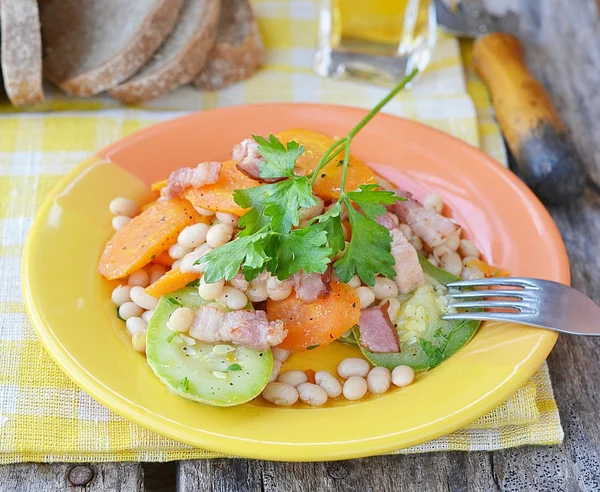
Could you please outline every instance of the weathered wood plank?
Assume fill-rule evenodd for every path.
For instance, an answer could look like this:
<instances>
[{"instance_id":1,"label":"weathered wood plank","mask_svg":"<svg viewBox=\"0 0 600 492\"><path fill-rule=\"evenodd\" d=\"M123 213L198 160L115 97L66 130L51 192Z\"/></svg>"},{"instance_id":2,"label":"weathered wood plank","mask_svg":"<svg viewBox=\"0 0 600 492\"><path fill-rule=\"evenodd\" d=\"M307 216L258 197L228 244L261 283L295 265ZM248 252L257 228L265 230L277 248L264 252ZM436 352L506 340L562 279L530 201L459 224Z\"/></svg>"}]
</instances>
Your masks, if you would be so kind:
<instances>
[{"instance_id":1,"label":"weathered wood plank","mask_svg":"<svg viewBox=\"0 0 600 492\"><path fill-rule=\"evenodd\" d=\"M94 492L144 492L144 476L141 464L130 463L82 465L62 464L36 464L26 463L22 464L0 466L0 492L51 492L66 491L75 492L79 491Z\"/></svg>"}]
</instances>

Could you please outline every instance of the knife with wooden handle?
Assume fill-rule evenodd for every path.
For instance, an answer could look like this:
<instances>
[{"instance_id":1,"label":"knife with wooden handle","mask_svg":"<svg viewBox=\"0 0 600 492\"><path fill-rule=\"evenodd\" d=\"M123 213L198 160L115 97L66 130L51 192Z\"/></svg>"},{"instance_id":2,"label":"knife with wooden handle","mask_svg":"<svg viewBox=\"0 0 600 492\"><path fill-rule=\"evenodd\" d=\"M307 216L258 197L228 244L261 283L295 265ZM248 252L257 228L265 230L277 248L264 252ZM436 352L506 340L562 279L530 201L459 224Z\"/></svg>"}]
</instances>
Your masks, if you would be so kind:
<instances>
[{"instance_id":1,"label":"knife with wooden handle","mask_svg":"<svg viewBox=\"0 0 600 492\"><path fill-rule=\"evenodd\" d=\"M582 194L587 179L585 169L564 124L544 87L533 75L526 66L523 46L517 38L509 34L498 32L504 24L516 29L517 19L512 13L502 17L491 16L484 10L480 0L463 0L454 8L449 8L443 0L436 0L438 19L443 28L461 36L477 37L473 52L474 68L488 87L496 115L508 146L514 157L519 174L545 204L565 204L577 198Z\"/></svg>"}]
</instances>

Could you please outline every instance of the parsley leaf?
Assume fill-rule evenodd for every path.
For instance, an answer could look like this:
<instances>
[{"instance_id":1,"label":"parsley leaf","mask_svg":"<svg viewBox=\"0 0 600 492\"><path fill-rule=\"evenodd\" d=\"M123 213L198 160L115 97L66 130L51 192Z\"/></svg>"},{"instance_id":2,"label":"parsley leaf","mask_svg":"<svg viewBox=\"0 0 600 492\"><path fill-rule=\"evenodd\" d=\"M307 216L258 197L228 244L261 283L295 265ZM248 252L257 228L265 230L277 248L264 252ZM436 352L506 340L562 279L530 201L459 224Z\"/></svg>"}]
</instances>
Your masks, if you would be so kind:
<instances>
[{"instance_id":1,"label":"parsley leaf","mask_svg":"<svg viewBox=\"0 0 600 492\"><path fill-rule=\"evenodd\" d=\"M181 306L181 302L176 298L172 297L166 297L165 300L168 304L176 306Z\"/></svg>"},{"instance_id":2,"label":"parsley leaf","mask_svg":"<svg viewBox=\"0 0 600 492\"><path fill-rule=\"evenodd\" d=\"M276 275L281 280L287 279L292 275L301 271L324 273L331 260L332 249L327 246L327 235L326 231L311 227L305 227L300 229L296 229L280 236L277 243L274 247L275 255L269 266L271 273Z\"/></svg>"},{"instance_id":3,"label":"parsley leaf","mask_svg":"<svg viewBox=\"0 0 600 492\"><path fill-rule=\"evenodd\" d=\"M341 217L342 207L338 201L325 213L310 220L308 225L312 225L316 220L319 223L313 226L318 229L323 230L327 233L327 239L329 247L332 249L332 255L336 255L337 253L345 248L345 240L340 215Z\"/></svg>"},{"instance_id":4,"label":"parsley leaf","mask_svg":"<svg viewBox=\"0 0 600 492\"><path fill-rule=\"evenodd\" d=\"M186 377L185 377L181 380L180 384L181 388L185 391L188 391L189 389L189 379Z\"/></svg>"},{"instance_id":5,"label":"parsley leaf","mask_svg":"<svg viewBox=\"0 0 600 492\"><path fill-rule=\"evenodd\" d=\"M299 146L297 142L292 141L287 144L287 148L279 141L275 135L271 134L268 140L260 136L252 135L253 139L259 144L258 151L265 160L259 164L260 177L266 178L289 177L294 177L294 169L296 160L304 151L304 146Z\"/></svg>"},{"instance_id":6,"label":"parsley leaf","mask_svg":"<svg viewBox=\"0 0 600 492\"><path fill-rule=\"evenodd\" d=\"M203 275L204 279L206 283L214 283L221 279L230 280L238 273L243 263L245 268L262 270L264 266L269 258L264 250L264 245L260 242L272 233L266 232L259 232L250 236L240 237L215 249L202 257L194 263L197 264L207 262Z\"/></svg>"},{"instance_id":7,"label":"parsley leaf","mask_svg":"<svg viewBox=\"0 0 600 492\"><path fill-rule=\"evenodd\" d=\"M178 335L178 332L173 331L166 339L166 340L167 343L171 343L175 337L176 336Z\"/></svg>"},{"instance_id":8,"label":"parsley leaf","mask_svg":"<svg viewBox=\"0 0 600 492\"><path fill-rule=\"evenodd\" d=\"M276 183L268 184L243 190L234 190L234 201L242 207L251 209L239 219L239 227L243 229L239 236L247 236L254 233L266 226L270 226L273 231L281 233L286 233L299 224L298 208L311 207L318 203L313 194L307 177L295 177Z\"/></svg>"},{"instance_id":9,"label":"parsley leaf","mask_svg":"<svg viewBox=\"0 0 600 492\"><path fill-rule=\"evenodd\" d=\"M234 363L230 365L226 368L227 373L228 372L241 371L242 369L241 365L237 363Z\"/></svg>"},{"instance_id":10,"label":"parsley leaf","mask_svg":"<svg viewBox=\"0 0 600 492\"><path fill-rule=\"evenodd\" d=\"M369 218L374 219L386 212L384 205L390 205L397 201L404 201L407 199L397 196L394 191L380 190L378 184L361 184L358 189L347 193L348 198L358 205Z\"/></svg>"},{"instance_id":11,"label":"parsley leaf","mask_svg":"<svg viewBox=\"0 0 600 492\"><path fill-rule=\"evenodd\" d=\"M342 282L348 282L356 273L365 284L373 286L375 282L374 274L382 274L392 279L396 274L393 268L395 261L391 253L391 237L388 230L376 222L357 211L346 201L350 222L353 233L349 246L344 256L335 263L335 272Z\"/></svg>"}]
</instances>

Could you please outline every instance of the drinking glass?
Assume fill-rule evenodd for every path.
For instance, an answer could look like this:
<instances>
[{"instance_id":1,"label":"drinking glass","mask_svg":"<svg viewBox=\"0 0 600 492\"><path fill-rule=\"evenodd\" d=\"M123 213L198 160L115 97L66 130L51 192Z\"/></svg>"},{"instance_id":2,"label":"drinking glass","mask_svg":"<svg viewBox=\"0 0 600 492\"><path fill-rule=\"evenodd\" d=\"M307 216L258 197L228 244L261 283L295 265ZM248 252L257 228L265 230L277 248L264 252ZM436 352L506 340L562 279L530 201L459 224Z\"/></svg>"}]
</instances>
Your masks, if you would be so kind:
<instances>
[{"instance_id":1,"label":"drinking glass","mask_svg":"<svg viewBox=\"0 0 600 492\"><path fill-rule=\"evenodd\" d=\"M436 21L435 6L433 0L321 0L319 12L319 36L314 68L319 75L331 77L356 78L383 84L396 83L416 67L422 72L429 62L436 38Z\"/></svg>"}]
</instances>

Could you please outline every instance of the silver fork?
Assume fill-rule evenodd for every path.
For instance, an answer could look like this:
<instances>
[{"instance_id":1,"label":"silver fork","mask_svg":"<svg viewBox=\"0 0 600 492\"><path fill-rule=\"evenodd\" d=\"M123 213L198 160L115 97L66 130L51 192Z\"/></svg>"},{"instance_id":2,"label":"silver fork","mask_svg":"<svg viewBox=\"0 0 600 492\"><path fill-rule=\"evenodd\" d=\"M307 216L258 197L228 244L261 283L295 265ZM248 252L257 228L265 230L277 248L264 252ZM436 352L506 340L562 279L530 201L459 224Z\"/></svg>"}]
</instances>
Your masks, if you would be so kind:
<instances>
[{"instance_id":1,"label":"silver fork","mask_svg":"<svg viewBox=\"0 0 600 492\"><path fill-rule=\"evenodd\" d=\"M449 283L451 297L458 301L449 304L456 309L485 309L485 311L472 311L443 315L443 320L485 320L514 322L548 329L562 333L589 336L600 336L600 307L584 294L568 286L556 282L531 278L515 278L508 277L457 281ZM492 311L495 309L502 309L511 311ZM467 290L480 287L486 289Z\"/></svg>"}]
</instances>

